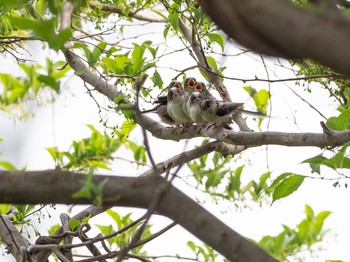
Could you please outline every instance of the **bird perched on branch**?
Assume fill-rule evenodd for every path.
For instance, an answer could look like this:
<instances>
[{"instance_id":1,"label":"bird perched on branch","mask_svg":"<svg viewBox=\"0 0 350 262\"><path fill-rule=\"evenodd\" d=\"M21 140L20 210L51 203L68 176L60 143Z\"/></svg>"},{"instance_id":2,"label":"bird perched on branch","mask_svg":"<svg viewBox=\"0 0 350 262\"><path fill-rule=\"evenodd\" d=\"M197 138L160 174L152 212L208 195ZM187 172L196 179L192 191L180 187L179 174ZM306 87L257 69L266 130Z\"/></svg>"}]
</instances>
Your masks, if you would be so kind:
<instances>
[{"instance_id":1,"label":"bird perched on branch","mask_svg":"<svg viewBox=\"0 0 350 262\"><path fill-rule=\"evenodd\" d=\"M158 104L157 106L151 109L142 111L141 113L143 114L144 113L154 112L155 113L160 117L161 121L165 123L165 124L172 125L176 125L176 123L170 116L167 111L167 104Z\"/></svg>"},{"instance_id":2,"label":"bird perched on branch","mask_svg":"<svg viewBox=\"0 0 350 262\"><path fill-rule=\"evenodd\" d=\"M182 88L182 84L179 82L175 81L170 83L168 87L167 104L167 111L170 117L174 120L176 124L183 124L185 125L193 122L191 120L184 112L183 109L183 105L185 97L186 91Z\"/></svg>"},{"instance_id":3,"label":"bird perched on branch","mask_svg":"<svg viewBox=\"0 0 350 262\"><path fill-rule=\"evenodd\" d=\"M184 82L184 86L185 94L183 106L183 111L189 118L190 116L189 111L187 106L190 99L190 97L194 89L195 84L197 83L195 78L191 77L187 78L186 78Z\"/></svg>"},{"instance_id":4,"label":"bird perched on branch","mask_svg":"<svg viewBox=\"0 0 350 262\"><path fill-rule=\"evenodd\" d=\"M208 123L224 124L227 129L232 118L232 115L236 112L262 117L266 117L267 116L259 112L249 111L239 108L244 104L242 103L224 102L217 99L210 93L203 82L196 82L196 78L189 77L184 82L184 89L182 86L181 82L175 81L172 82L167 86L168 92L166 96L158 96L157 100L155 101L158 105L152 109L144 111L141 113L155 112L164 123L171 125L187 125L191 124L204 125Z\"/></svg>"},{"instance_id":5,"label":"bird perched on branch","mask_svg":"<svg viewBox=\"0 0 350 262\"><path fill-rule=\"evenodd\" d=\"M187 109L189 113L191 120L198 125L203 125L207 123L207 121L201 117L201 103L206 97L205 90L204 92L203 87L205 87L204 83L199 82L194 85L193 90L187 103Z\"/></svg>"},{"instance_id":6,"label":"bird perched on branch","mask_svg":"<svg viewBox=\"0 0 350 262\"><path fill-rule=\"evenodd\" d=\"M208 123L227 123L232 120L231 119L233 112L243 105L243 103L227 102L221 101L214 98L208 98L203 100L202 99L200 106L200 114L203 119Z\"/></svg>"}]
</instances>

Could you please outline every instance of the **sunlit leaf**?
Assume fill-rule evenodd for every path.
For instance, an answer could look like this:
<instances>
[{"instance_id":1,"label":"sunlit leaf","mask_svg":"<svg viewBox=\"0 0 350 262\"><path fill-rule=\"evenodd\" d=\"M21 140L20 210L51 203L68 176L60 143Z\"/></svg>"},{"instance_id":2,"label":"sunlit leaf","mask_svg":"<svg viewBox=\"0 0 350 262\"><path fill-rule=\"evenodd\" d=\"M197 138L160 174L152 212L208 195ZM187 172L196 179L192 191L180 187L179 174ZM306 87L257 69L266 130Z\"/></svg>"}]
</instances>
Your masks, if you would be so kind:
<instances>
[{"instance_id":1,"label":"sunlit leaf","mask_svg":"<svg viewBox=\"0 0 350 262\"><path fill-rule=\"evenodd\" d=\"M0 204L0 215L2 215L6 214L11 211L11 209L12 205L10 204Z\"/></svg>"},{"instance_id":2,"label":"sunlit leaf","mask_svg":"<svg viewBox=\"0 0 350 262\"><path fill-rule=\"evenodd\" d=\"M321 155L318 155L316 156L305 160L301 163L309 163L310 167L312 170L312 171L317 173L320 174L320 168L323 163L327 158Z\"/></svg>"},{"instance_id":3,"label":"sunlit leaf","mask_svg":"<svg viewBox=\"0 0 350 262\"><path fill-rule=\"evenodd\" d=\"M37 78L40 82L44 83L50 87L58 93L60 89L60 85L58 80L57 82L56 79L51 76L46 75L42 75L42 74L37 77Z\"/></svg>"},{"instance_id":4,"label":"sunlit leaf","mask_svg":"<svg viewBox=\"0 0 350 262\"><path fill-rule=\"evenodd\" d=\"M17 169L14 165L9 162L4 161L0 161L0 166L7 170L12 171L18 170Z\"/></svg>"},{"instance_id":5,"label":"sunlit leaf","mask_svg":"<svg viewBox=\"0 0 350 262\"><path fill-rule=\"evenodd\" d=\"M350 125L350 108L349 108L345 110L337 117L332 117L328 119L326 123L329 128L340 131L349 129Z\"/></svg>"},{"instance_id":6,"label":"sunlit leaf","mask_svg":"<svg viewBox=\"0 0 350 262\"><path fill-rule=\"evenodd\" d=\"M73 231L77 229L77 228L80 224L80 221L76 219L72 218L69 220L69 229Z\"/></svg>"},{"instance_id":7,"label":"sunlit leaf","mask_svg":"<svg viewBox=\"0 0 350 262\"><path fill-rule=\"evenodd\" d=\"M300 175L289 173L285 173L288 174L282 178L277 184L274 188L272 197L274 202L277 200L288 196L297 190L303 182L305 177Z\"/></svg>"},{"instance_id":8,"label":"sunlit leaf","mask_svg":"<svg viewBox=\"0 0 350 262\"><path fill-rule=\"evenodd\" d=\"M152 77L151 78L152 81L154 85L159 87L160 89L163 85L163 81L161 76L157 70L156 69Z\"/></svg>"},{"instance_id":9,"label":"sunlit leaf","mask_svg":"<svg viewBox=\"0 0 350 262\"><path fill-rule=\"evenodd\" d=\"M218 33L217 34L213 33L211 33L207 34L207 35L210 41L215 42L220 45L220 46L223 52L224 48L224 36Z\"/></svg>"}]
</instances>

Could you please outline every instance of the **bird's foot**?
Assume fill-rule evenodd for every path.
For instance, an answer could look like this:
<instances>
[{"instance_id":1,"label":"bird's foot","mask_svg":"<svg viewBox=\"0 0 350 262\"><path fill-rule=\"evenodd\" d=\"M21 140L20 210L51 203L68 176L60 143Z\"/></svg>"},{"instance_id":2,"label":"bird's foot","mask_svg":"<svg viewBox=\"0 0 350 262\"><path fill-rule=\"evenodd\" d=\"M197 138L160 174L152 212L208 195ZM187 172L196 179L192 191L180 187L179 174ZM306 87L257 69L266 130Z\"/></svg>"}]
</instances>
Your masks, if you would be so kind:
<instances>
[{"instance_id":1,"label":"bird's foot","mask_svg":"<svg viewBox=\"0 0 350 262\"><path fill-rule=\"evenodd\" d=\"M218 126L218 123L214 123L216 122L212 123L209 123L204 126L205 132L206 130L206 133L209 128Z\"/></svg>"}]
</instances>

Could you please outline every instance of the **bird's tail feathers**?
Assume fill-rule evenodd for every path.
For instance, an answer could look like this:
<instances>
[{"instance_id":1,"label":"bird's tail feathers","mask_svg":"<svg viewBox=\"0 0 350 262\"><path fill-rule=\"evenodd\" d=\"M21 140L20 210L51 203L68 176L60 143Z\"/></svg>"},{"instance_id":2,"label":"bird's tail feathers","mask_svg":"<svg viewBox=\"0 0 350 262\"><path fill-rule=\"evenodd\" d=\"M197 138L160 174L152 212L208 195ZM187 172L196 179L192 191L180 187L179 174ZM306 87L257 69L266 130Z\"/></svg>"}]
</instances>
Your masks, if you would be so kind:
<instances>
[{"instance_id":1,"label":"bird's tail feathers","mask_svg":"<svg viewBox=\"0 0 350 262\"><path fill-rule=\"evenodd\" d=\"M219 116L229 115L227 114L229 114L243 105L243 103L226 103L223 105L218 109L216 114Z\"/></svg>"}]
</instances>

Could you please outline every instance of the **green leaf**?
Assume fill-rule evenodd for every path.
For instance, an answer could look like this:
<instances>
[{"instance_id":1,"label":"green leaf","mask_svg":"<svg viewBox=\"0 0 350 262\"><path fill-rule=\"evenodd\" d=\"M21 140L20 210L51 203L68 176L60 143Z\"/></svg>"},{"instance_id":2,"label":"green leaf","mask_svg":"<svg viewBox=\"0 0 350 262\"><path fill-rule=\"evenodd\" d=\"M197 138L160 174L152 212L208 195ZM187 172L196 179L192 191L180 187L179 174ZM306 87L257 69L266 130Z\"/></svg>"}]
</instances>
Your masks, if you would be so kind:
<instances>
[{"instance_id":1,"label":"green leaf","mask_svg":"<svg viewBox=\"0 0 350 262\"><path fill-rule=\"evenodd\" d=\"M220 46L223 52L224 48L224 36L220 34L208 33L210 34L207 34L208 37L210 41L215 42L220 45Z\"/></svg>"},{"instance_id":2,"label":"green leaf","mask_svg":"<svg viewBox=\"0 0 350 262\"><path fill-rule=\"evenodd\" d=\"M333 130L337 130L338 126L337 128L337 117L330 117L326 122L327 127Z\"/></svg>"},{"instance_id":3,"label":"green leaf","mask_svg":"<svg viewBox=\"0 0 350 262\"><path fill-rule=\"evenodd\" d=\"M101 55L103 50L105 50L105 49L107 45L107 43L105 42L101 42L95 46L91 54L91 56L89 60L88 60L91 65L94 65L98 60Z\"/></svg>"},{"instance_id":4,"label":"green leaf","mask_svg":"<svg viewBox=\"0 0 350 262\"><path fill-rule=\"evenodd\" d=\"M307 205L305 205L305 209L304 213L305 213L308 220L312 220L314 217L314 212L310 205L305 204Z\"/></svg>"},{"instance_id":5,"label":"green leaf","mask_svg":"<svg viewBox=\"0 0 350 262\"><path fill-rule=\"evenodd\" d=\"M179 31L179 18L178 5L174 3L174 4L171 5L171 9L170 7L169 10L168 20L171 25L175 31L175 32Z\"/></svg>"},{"instance_id":6,"label":"green leaf","mask_svg":"<svg viewBox=\"0 0 350 262\"><path fill-rule=\"evenodd\" d=\"M103 191L104 187L108 184L109 179L107 178L103 179L97 186L97 191L99 192L96 192L102 196Z\"/></svg>"},{"instance_id":7,"label":"green leaf","mask_svg":"<svg viewBox=\"0 0 350 262\"><path fill-rule=\"evenodd\" d=\"M267 112L268 100L269 102L270 95L268 91L269 90L262 89L258 91L254 88L250 86L243 86L242 88L252 97L257 108L260 113L266 114Z\"/></svg>"},{"instance_id":8,"label":"green leaf","mask_svg":"<svg viewBox=\"0 0 350 262\"><path fill-rule=\"evenodd\" d=\"M90 160L88 161L89 165L90 166L95 168L99 168L107 170L112 170L108 165L100 161L96 160Z\"/></svg>"},{"instance_id":9,"label":"green leaf","mask_svg":"<svg viewBox=\"0 0 350 262\"><path fill-rule=\"evenodd\" d=\"M212 57L210 56L206 56L206 59L208 63L212 68L214 71L217 71L218 67L217 66L216 60Z\"/></svg>"},{"instance_id":10,"label":"green leaf","mask_svg":"<svg viewBox=\"0 0 350 262\"><path fill-rule=\"evenodd\" d=\"M77 192L73 193L72 197L75 198L92 198L92 194L90 190L87 188L85 187L81 189Z\"/></svg>"},{"instance_id":11,"label":"green leaf","mask_svg":"<svg viewBox=\"0 0 350 262\"><path fill-rule=\"evenodd\" d=\"M196 246L194 242L192 241L188 241L187 244L191 249L193 252L196 252Z\"/></svg>"},{"instance_id":12,"label":"green leaf","mask_svg":"<svg viewBox=\"0 0 350 262\"><path fill-rule=\"evenodd\" d=\"M344 157L343 153L337 153L335 156L329 159L324 160L323 163L325 165L334 169L341 168L350 168L350 158Z\"/></svg>"},{"instance_id":13,"label":"green leaf","mask_svg":"<svg viewBox=\"0 0 350 262\"><path fill-rule=\"evenodd\" d=\"M48 233L48 235L53 235L58 229L59 231L60 225L61 224L57 224L53 225L53 226L49 228Z\"/></svg>"},{"instance_id":14,"label":"green leaf","mask_svg":"<svg viewBox=\"0 0 350 262\"><path fill-rule=\"evenodd\" d=\"M75 231L78 227L80 225L80 221L76 219L72 218L69 220L69 228L71 231Z\"/></svg>"},{"instance_id":15,"label":"green leaf","mask_svg":"<svg viewBox=\"0 0 350 262\"><path fill-rule=\"evenodd\" d=\"M167 25L166 25L164 29L163 34L164 39L166 39L168 34L171 27L169 24Z\"/></svg>"},{"instance_id":16,"label":"green leaf","mask_svg":"<svg viewBox=\"0 0 350 262\"><path fill-rule=\"evenodd\" d=\"M145 51L145 47L144 46L140 46L134 43L134 49L132 53L132 62L133 60L132 71L128 74L135 75L139 74L140 71L143 66L145 60L143 57Z\"/></svg>"},{"instance_id":17,"label":"green leaf","mask_svg":"<svg viewBox=\"0 0 350 262\"><path fill-rule=\"evenodd\" d=\"M152 9L151 11L157 14L166 20L167 20L167 18L164 14L159 11Z\"/></svg>"},{"instance_id":18,"label":"green leaf","mask_svg":"<svg viewBox=\"0 0 350 262\"><path fill-rule=\"evenodd\" d=\"M98 225L97 223L96 227L97 226L103 235L108 235L114 232L115 232L112 226L113 225L104 226L106 225ZM110 245L112 245L115 241L115 237L113 238L108 238L107 241L109 244Z\"/></svg>"},{"instance_id":19,"label":"green leaf","mask_svg":"<svg viewBox=\"0 0 350 262\"><path fill-rule=\"evenodd\" d=\"M323 163L327 158L323 156L321 154L314 157L305 160L301 163L309 163L310 167L312 171L312 172L316 172L316 173L320 174L320 168Z\"/></svg>"},{"instance_id":20,"label":"green leaf","mask_svg":"<svg viewBox=\"0 0 350 262\"><path fill-rule=\"evenodd\" d=\"M36 20L20 17L11 17L10 20L14 27L24 30L32 30L33 34L41 38L48 43L50 47L56 51L62 48L65 42L72 37L72 29L68 28L62 31L57 35L55 34L56 28L56 22L54 18L46 20L40 19Z\"/></svg>"},{"instance_id":21,"label":"green leaf","mask_svg":"<svg viewBox=\"0 0 350 262\"><path fill-rule=\"evenodd\" d=\"M122 228L121 217L119 214L119 213L116 212L111 209L108 209L106 212L115 222L118 227L118 229L121 229Z\"/></svg>"},{"instance_id":22,"label":"green leaf","mask_svg":"<svg viewBox=\"0 0 350 262\"><path fill-rule=\"evenodd\" d=\"M55 162L58 158L58 154L59 156L58 149L55 147L49 147L51 148L46 148L46 149L49 153Z\"/></svg>"},{"instance_id":23,"label":"green leaf","mask_svg":"<svg viewBox=\"0 0 350 262\"><path fill-rule=\"evenodd\" d=\"M49 46L55 50L56 51L57 51L62 48L63 48L64 44L73 36L73 33L71 28L67 28L63 30L59 32L59 33L56 37L55 34L52 40L52 38L48 39ZM50 41L51 40L53 41Z\"/></svg>"},{"instance_id":24,"label":"green leaf","mask_svg":"<svg viewBox=\"0 0 350 262\"><path fill-rule=\"evenodd\" d=\"M11 209L12 205L10 204L0 204L0 215L4 215L11 211Z\"/></svg>"},{"instance_id":25,"label":"green leaf","mask_svg":"<svg viewBox=\"0 0 350 262\"><path fill-rule=\"evenodd\" d=\"M49 86L50 87L58 93L60 89L60 85L58 80L57 82L56 79L51 76L45 75L40 74L37 78L39 81Z\"/></svg>"},{"instance_id":26,"label":"green leaf","mask_svg":"<svg viewBox=\"0 0 350 262\"><path fill-rule=\"evenodd\" d=\"M9 162L4 161L0 161L0 166L7 170L12 171L13 171L17 170L17 168Z\"/></svg>"},{"instance_id":27,"label":"green leaf","mask_svg":"<svg viewBox=\"0 0 350 262\"><path fill-rule=\"evenodd\" d=\"M163 85L163 82L161 76L157 70L156 69L152 77L151 78L152 81L154 85L159 87L160 89Z\"/></svg>"},{"instance_id":28,"label":"green leaf","mask_svg":"<svg viewBox=\"0 0 350 262\"><path fill-rule=\"evenodd\" d=\"M270 188L273 188L277 186L282 181L287 177L290 176L291 173L284 173L278 176L278 177L274 179L270 186Z\"/></svg>"},{"instance_id":29,"label":"green leaf","mask_svg":"<svg viewBox=\"0 0 350 262\"><path fill-rule=\"evenodd\" d=\"M106 225L97 225L99 224L95 225L99 228L103 235L108 235L114 232L112 225L104 226Z\"/></svg>"},{"instance_id":30,"label":"green leaf","mask_svg":"<svg viewBox=\"0 0 350 262\"><path fill-rule=\"evenodd\" d=\"M244 167L245 167L244 165L239 167L235 170L234 175L232 174L230 175L229 180L228 187L227 185L227 190L228 192L233 191L239 191L241 186L241 175Z\"/></svg>"},{"instance_id":31,"label":"green leaf","mask_svg":"<svg viewBox=\"0 0 350 262\"><path fill-rule=\"evenodd\" d=\"M137 126L135 122L133 120L129 119L128 119L123 122L121 130L121 134L122 138L127 138L132 130Z\"/></svg>"},{"instance_id":32,"label":"green leaf","mask_svg":"<svg viewBox=\"0 0 350 262\"><path fill-rule=\"evenodd\" d=\"M147 48L152 55L153 59L156 59L156 57L158 50L159 47L154 48L150 46L147 46Z\"/></svg>"},{"instance_id":33,"label":"green leaf","mask_svg":"<svg viewBox=\"0 0 350 262\"><path fill-rule=\"evenodd\" d=\"M123 95L122 96L118 96L114 99L114 103L117 105L124 99L128 97Z\"/></svg>"},{"instance_id":34,"label":"green leaf","mask_svg":"<svg viewBox=\"0 0 350 262\"><path fill-rule=\"evenodd\" d=\"M349 108L345 110L337 117L332 117L328 119L326 123L329 128L336 130L341 131L349 129L350 125L350 108Z\"/></svg>"},{"instance_id":35,"label":"green leaf","mask_svg":"<svg viewBox=\"0 0 350 262\"><path fill-rule=\"evenodd\" d=\"M297 190L303 182L305 177L303 176L291 173L286 173L284 177L278 182L274 189L272 197L273 197L273 201L272 203L279 199L283 198L288 196Z\"/></svg>"}]
</instances>

